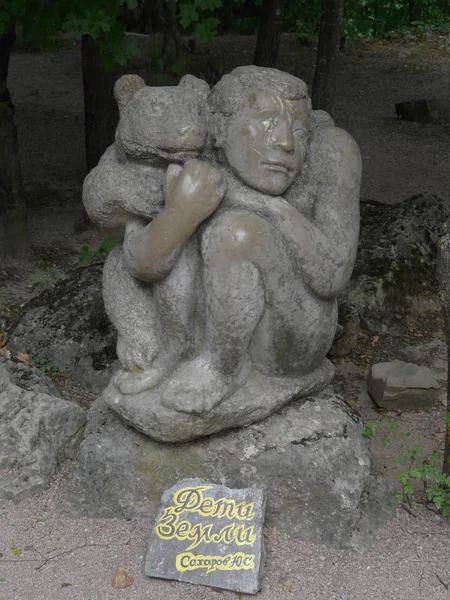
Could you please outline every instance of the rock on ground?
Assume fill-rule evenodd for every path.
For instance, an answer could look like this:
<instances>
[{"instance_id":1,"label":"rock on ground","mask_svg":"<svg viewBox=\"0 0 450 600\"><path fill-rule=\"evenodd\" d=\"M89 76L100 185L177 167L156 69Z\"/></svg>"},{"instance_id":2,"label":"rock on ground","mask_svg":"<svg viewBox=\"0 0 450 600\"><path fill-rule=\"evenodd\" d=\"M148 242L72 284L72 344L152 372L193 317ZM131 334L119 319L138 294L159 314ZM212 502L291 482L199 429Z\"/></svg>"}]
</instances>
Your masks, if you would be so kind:
<instances>
[{"instance_id":1,"label":"rock on ground","mask_svg":"<svg viewBox=\"0 0 450 600\"><path fill-rule=\"evenodd\" d=\"M25 307L24 315L12 332L8 342L9 349L13 352L24 352L44 360L49 364L55 365L62 373L97 393L105 388L113 371L120 365L116 360L116 333L105 312L102 295L102 265L94 265L73 270L64 279L35 298Z\"/></svg>"},{"instance_id":2,"label":"rock on ground","mask_svg":"<svg viewBox=\"0 0 450 600\"><path fill-rule=\"evenodd\" d=\"M374 202L361 202L361 230L356 262L351 282L339 300L339 322L343 328L332 352L336 356L343 356L349 353L356 343L355 331L361 325L364 329L377 332L394 325L408 314L421 319L426 312L440 313L441 309L438 296L438 278L436 273L438 240L444 234L444 222L450 218L450 200L431 195L422 194L395 205L387 205Z\"/></svg>"},{"instance_id":3,"label":"rock on ground","mask_svg":"<svg viewBox=\"0 0 450 600\"><path fill-rule=\"evenodd\" d=\"M362 424L357 416L340 398L329 391L325 391L313 399L292 403L280 412L257 424L193 441L188 444L170 444L158 443L128 427L98 399L90 410L86 432L78 454L77 466L68 489L67 504L75 516L126 517L137 515L156 516L163 491L183 478L197 478L234 488L257 487L268 491L267 523L298 538L343 547L367 548L372 543L375 529L392 514L394 501L386 486L371 475L371 456L368 442L362 436Z\"/></svg>"},{"instance_id":4,"label":"rock on ground","mask_svg":"<svg viewBox=\"0 0 450 600\"><path fill-rule=\"evenodd\" d=\"M396 409L407 410L427 409L432 407L438 402L440 394L440 386L431 370L427 367L405 362L400 360L389 362L373 364L369 375L368 389L371 396L377 405L390 410Z\"/></svg>"},{"instance_id":5,"label":"rock on ground","mask_svg":"<svg viewBox=\"0 0 450 600\"><path fill-rule=\"evenodd\" d=\"M51 478L59 464L66 459L74 456L77 446L81 439L86 418L86 413L81 407L53 395L53 385L42 380L37 370L26 365L15 365L10 361L0 359L0 498L18 501L49 486Z\"/></svg>"}]
</instances>

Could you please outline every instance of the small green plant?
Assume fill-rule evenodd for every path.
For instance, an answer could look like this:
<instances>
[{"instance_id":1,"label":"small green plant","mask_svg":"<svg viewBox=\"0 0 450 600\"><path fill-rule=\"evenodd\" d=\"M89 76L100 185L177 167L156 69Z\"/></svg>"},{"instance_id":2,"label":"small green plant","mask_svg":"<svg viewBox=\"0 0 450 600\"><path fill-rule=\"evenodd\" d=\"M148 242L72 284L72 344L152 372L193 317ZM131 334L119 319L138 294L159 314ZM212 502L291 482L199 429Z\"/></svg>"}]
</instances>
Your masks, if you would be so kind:
<instances>
[{"instance_id":1,"label":"small green plant","mask_svg":"<svg viewBox=\"0 0 450 600\"><path fill-rule=\"evenodd\" d=\"M413 492L413 481L422 482L424 487L424 492L428 500L446 517L450 511L450 477L442 472L443 456L442 452L434 452L431 456L425 457L422 447L409 445L406 441L410 436L410 432L403 432L399 434L404 438L403 452L397 457L397 465L406 464L406 470L401 472L398 477L401 488L395 495L396 499L399 503L410 502L410 497ZM384 420L380 440L383 448L387 448L392 441L391 434L398 434L397 425L393 419L388 417ZM365 438L372 439L378 431L378 424L370 420L366 425L362 434ZM445 423L450 422L450 412L446 412Z\"/></svg>"},{"instance_id":2,"label":"small green plant","mask_svg":"<svg viewBox=\"0 0 450 600\"><path fill-rule=\"evenodd\" d=\"M107 256L116 245L118 243L112 238L108 236L101 241L99 246L97 250L90 250L89 246L86 244L83 245L79 256L79 263L88 263L94 258L103 257Z\"/></svg>"},{"instance_id":3,"label":"small green plant","mask_svg":"<svg viewBox=\"0 0 450 600\"><path fill-rule=\"evenodd\" d=\"M30 364L34 366L51 378L56 381L60 378L61 374L57 366L53 364L48 361L47 357L44 356L40 357L35 356L30 360Z\"/></svg>"},{"instance_id":4,"label":"small green plant","mask_svg":"<svg viewBox=\"0 0 450 600\"><path fill-rule=\"evenodd\" d=\"M380 439L382 447L385 449L390 445L392 439L390 434L397 432L397 425L394 419L386 417L383 424L383 432ZM362 433L363 437L370 439L374 437L378 430L378 424L372 421L368 421L366 426Z\"/></svg>"}]
</instances>

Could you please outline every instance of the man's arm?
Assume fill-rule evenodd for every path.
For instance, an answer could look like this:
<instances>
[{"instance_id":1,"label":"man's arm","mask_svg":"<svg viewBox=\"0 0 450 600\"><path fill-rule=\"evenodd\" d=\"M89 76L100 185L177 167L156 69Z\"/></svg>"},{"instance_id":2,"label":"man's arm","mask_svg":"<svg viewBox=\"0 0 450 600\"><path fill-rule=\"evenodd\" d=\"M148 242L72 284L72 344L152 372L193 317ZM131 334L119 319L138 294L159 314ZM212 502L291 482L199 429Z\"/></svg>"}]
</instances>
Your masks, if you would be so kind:
<instances>
[{"instance_id":1,"label":"man's arm","mask_svg":"<svg viewBox=\"0 0 450 600\"><path fill-rule=\"evenodd\" d=\"M299 183L315 196L314 215L311 222L291 205L279 208L277 220L280 230L293 247L307 284L321 298L331 298L340 293L350 279L356 256L359 232L359 193L361 177L361 158L357 144L348 133L338 127L328 127L317 131L310 142L307 161L305 165L305 175ZM296 192L296 183L286 195L288 202Z\"/></svg>"},{"instance_id":2,"label":"man's arm","mask_svg":"<svg viewBox=\"0 0 450 600\"><path fill-rule=\"evenodd\" d=\"M168 275L178 259L180 253L193 233L202 222L214 212L221 201L225 192L225 187L221 173L209 164L201 161L194 160L188 162L182 170L179 166L171 165L166 174L164 189L166 202L164 208L154 220L146 225L144 220L137 217L130 218L127 224L124 242L124 255L126 264L131 274L138 279L150 282L159 281Z\"/></svg>"}]
</instances>

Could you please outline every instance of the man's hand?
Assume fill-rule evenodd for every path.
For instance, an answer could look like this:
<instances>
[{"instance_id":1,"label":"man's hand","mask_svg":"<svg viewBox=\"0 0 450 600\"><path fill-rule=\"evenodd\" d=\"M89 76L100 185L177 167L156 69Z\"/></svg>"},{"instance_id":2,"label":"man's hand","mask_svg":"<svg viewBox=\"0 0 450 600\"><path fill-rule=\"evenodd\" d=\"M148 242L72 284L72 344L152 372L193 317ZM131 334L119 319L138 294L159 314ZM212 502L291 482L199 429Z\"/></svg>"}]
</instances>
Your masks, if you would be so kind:
<instances>
[{"instance_id":1,"label":"man's hand","mask_svg":"<svg viewBox=\"0 0 450 600\"><path fill-rule=\"evenodd\" d=\"M165 207L174 212L177 217L185 218L198 225L212 214L217 208L222 200L226 190L226 184L220 171L209 164L198 160L192 160L187 162L183 168L178 165L170 165L166 173L164 183Z\"/></svg>"}]
</instances>

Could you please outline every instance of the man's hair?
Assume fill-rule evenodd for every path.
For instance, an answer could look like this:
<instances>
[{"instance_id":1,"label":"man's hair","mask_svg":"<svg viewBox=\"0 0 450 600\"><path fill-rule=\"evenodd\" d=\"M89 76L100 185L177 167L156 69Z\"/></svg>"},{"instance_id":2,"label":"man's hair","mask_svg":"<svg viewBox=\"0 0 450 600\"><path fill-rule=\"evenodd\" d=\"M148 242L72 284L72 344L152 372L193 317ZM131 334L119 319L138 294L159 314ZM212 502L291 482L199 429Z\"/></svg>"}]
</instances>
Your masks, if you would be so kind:
<instances>
[{"instance_id":1,"label":"man's hair","mask_svg":"<svg viewBox=\"0 0 450 600\"><path fill-rule=\"evenodd\" d=\"M275 69L259 67L251 65L236 68L228 75L224 76L215 86L210 94L208 102L212 114L219 113L224 116L229 116L238 112L245 106L245 88L254 88L266 92L273 92L288 100L308 100L307 85L301 80L292 75Z\"/></svg>"}]
</instances>

